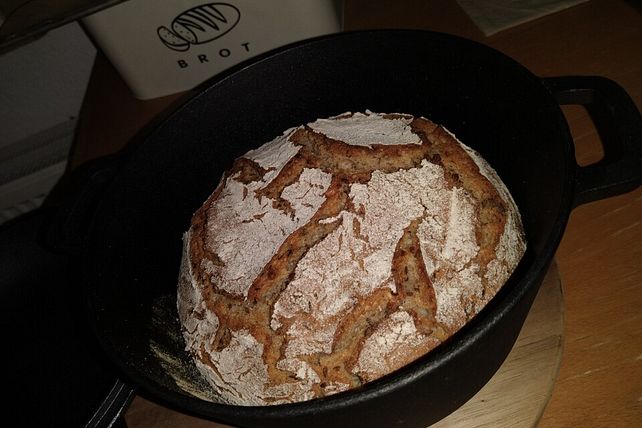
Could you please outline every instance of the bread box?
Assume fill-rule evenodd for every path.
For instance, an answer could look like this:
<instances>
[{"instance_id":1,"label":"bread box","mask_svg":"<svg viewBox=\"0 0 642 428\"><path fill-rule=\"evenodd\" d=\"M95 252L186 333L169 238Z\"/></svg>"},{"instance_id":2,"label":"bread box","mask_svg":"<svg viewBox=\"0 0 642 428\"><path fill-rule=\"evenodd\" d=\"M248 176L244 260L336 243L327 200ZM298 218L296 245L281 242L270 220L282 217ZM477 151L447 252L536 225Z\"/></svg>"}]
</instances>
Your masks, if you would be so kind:
<instances>
[{"instance_id":1,"label":"bread box","mask_svg":"<svg viewBox=\"0 0 642 428\"><path fill-rule=\"evenodd\" d=\"M340 31L342 27L342 2L333 0L283 0L267 1L245 0L227 0L223 2L209 2L205 0L175 0L164 2L148 0L130 0L89 16L82 20L85 27L119 72L137 98L142 99L154 98L188 90L214 75L234 65L266 51L299 40Z\"/></svg>"}]
</instances>

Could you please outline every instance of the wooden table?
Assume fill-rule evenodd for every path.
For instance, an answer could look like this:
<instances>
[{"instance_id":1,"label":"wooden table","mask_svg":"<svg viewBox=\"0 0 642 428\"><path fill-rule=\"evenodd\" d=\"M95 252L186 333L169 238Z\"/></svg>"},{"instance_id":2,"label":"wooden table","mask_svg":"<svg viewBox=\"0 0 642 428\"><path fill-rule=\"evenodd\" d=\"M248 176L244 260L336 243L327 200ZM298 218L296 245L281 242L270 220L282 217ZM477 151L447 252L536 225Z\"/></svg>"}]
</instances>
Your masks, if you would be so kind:
<instances>
[{"instance_id":1,"label":"wooden table","mask_svg":"<svg viewBox=\"0 0 642 428\"><path fill-rule=\"evenodd\" d=\"M540 427L630 427L642 425L642 187L627 194L580 206L573 211L556 257L564 286L566 319L563 359L551 399L540 421ZM347 30L374 28L409 28L426 29L460 35L486 44L503 52L521 63L538 76L581 75L605 76L620 83L642 110L642 6L632 1L594 0L502 32L486 38L454 1L345 0L345 26ZM81 114L77 141L70 157L72 167L92 158L115 151L126 144L143 125L173 103L180 101L181 94L144 102L134 99L109 63L100 54L96 61ZM576 143L576 155L581 165L597 161L602 154L599 138L590 119L582 107L563 107Z\"/></svg>"}]
</instances>

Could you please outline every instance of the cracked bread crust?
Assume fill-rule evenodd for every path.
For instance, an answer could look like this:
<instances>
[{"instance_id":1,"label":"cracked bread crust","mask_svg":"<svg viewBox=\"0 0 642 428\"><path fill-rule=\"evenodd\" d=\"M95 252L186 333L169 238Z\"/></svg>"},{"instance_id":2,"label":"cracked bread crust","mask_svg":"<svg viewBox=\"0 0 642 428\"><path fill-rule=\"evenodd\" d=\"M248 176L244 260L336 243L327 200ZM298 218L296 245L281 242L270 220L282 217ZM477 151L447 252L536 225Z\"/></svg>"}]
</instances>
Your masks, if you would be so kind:
<instances>
[{"instance_id":1,"label":"cracked bread crust","mask_svg":"<svg viewBox=\"0 0 642 428\"><path fill-rule=\"evenodd\" d=\"M238 159L203 206L194 214L190 229L186 232L178 289L178 310L187 349L223 404L264 405L303 401L357 387L402 367L439 345L479 312L507 280L524 253L526 245L517 206L496 173L476 152L460 143L451 133L427 119L398 114L367 113L349 113L290 129L272 141Z\"/></svg>"}]
</instances>

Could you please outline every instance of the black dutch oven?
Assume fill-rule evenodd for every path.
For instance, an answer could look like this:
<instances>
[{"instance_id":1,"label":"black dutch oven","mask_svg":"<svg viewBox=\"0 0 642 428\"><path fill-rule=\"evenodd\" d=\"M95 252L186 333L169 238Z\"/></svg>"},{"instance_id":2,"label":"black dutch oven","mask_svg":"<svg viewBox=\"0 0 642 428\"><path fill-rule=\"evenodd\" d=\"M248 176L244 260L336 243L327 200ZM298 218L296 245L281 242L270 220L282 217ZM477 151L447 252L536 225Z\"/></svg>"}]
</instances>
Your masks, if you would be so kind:
<instances>
[{"instance_id":1,"label":"black dutch oven","mask_svg":"<svg viewBox=\"0 0 642 428\"><path fill-rule=\"evenodd\" d=\"M201 417L243 427L426 426L448 415L475 394L499 368L513 345L561 239L571 210L577 205L632 190L642 182L642 118L632 101L616 83L601 77L567 77L539 78L506 56L483 45L449 35L421 31L385 30L341 34L309 40L272 51L206 82L197 93L152 127L131 148L85 174L89 179L70 215L88 225L80 246L79 263L87 293L91 323L108 356L143 394L170 407ZM181 237L192 215L212 191L234 158L282 133L285 129L323 117L368 109L378 112L401 112L424 116L445 126L486 158L504 180L522 213L529 251L507 283L483 311L449 340L420 359L390 375L355 390L302 403L259 407L220 405L199 398L203 384L184 349L175 307L176 284L181 253ZM574 158L574 145L559 104L582 104L591 112L602 139L605 155L599 163L580 168Z\"/></svg>"}]
</instances>

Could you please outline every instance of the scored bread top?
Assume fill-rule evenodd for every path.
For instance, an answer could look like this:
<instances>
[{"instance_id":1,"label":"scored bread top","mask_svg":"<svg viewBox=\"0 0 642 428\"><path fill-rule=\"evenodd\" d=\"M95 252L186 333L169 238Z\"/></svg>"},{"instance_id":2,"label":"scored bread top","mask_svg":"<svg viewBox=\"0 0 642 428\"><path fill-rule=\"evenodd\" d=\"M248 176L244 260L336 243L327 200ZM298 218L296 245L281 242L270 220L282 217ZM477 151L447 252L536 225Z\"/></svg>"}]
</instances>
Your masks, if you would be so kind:
<instances>
[{"instance_id":1,"label":"scored bread top","mask_svg":"<svg viewBox=\"0 0 642 428\"><path fill-rule=\"evenodd\" d=\"M480 311L509 277L526 249L518 208L494 170L474 151L460 143L450 132L428 120L404 114L367 113L347 113L288 130L281 136L236 160L211 196L197 212L185 237L178 293L178 310L188 351L222 403L260 405L300 401L344 391L387 374L411 362L443 342Z\"/></svg>"}]
</instances>

